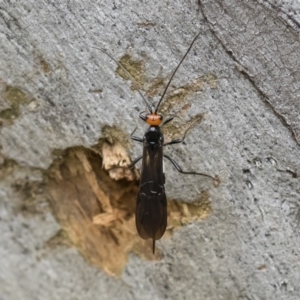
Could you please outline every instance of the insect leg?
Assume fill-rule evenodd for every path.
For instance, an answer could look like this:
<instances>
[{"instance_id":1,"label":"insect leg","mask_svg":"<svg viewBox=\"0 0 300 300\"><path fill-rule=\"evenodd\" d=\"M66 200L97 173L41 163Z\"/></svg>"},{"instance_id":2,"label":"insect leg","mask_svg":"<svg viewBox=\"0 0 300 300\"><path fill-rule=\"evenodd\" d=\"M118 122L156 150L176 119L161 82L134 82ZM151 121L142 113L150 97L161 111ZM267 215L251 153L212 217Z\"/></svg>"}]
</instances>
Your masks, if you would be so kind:
<instances>
[{"instance_id":1,"label":"insect leg","mask_svg":"<svg viewBox=\"0 0 300 300\"><path fill-rule=\"evenodd\" d=\"M217 178L207 174L195 172L196 171L183 171L181 167L178 165L176 161L169 156L165 154L164 153L164 157L168 159L174 166L177 170L179 172L183 174L191 174L204 176L212 179L216 181L219 179Z\"/></svg>"},{"instance_id":2,"label":"insect leg","mask_svg":"<svg viewBox=\"0 0 300 300\"><path fill-rule=\"evenodd\" d=\"M138 161L142 159L143 156L139 156L138 158L134 159L128 167L125 168L132 168Z\"/></svg>"},{"instance_id":3,"label":"insect leg","mask_svg":"<svg viewBox=\"0 0 300 300\"><path fill-rule=\"evenodd\" d=\"M163 146L165 146L175 144L182 143L183 142L185 137L181 138L183 139L175 139L169 142L164 144Z\"/></svg>"},{"instance_id":4,"label":"insect leg","mask_svg":"<svg viewBox=\"0 0 300 300\"><path fill-rule=\"evenodd\" d=\"M134 136L131 136L132 140L139 142L143 143L141 142L143 142L143 138L138 137Z\"/></svg>"},{"instance_id":5,"label":"insect leg","mask_svg":"<svg viewBox=\"0 0 300 300\"><path fill-rule=\"evenodd\" d=\"M142 120L146 122L147 116L146 117L143 113L145 112L141 112L139 115L139 116Z\"/></svg>"},{"instance_id":6,"label":"insect leg","mask_svg":"<svg viewBox=\"0 0 300 300\"><path fill-rule=\"evenodd\" d=\"M136 126L135 128L131 134L130 136L132 140L140 142L143 142L143 138L141 138L134 136L133 135L137 128Z\"/></svg>"},{"instance_id":7,"label":"insect leg","mask_svg":"<svg viewBox=\"0 0 300 300\"><path fill-rule=\"evenodd\" d=\"M161 126L161 127L173 120L175 117L176 116L171 116L169 117L165 120Z\"/></svg>"},{"instance_id":8,"label":"insect leg","mask_svg":"<svg viewBox=\"0 0 300 300\"><path fill-rule=\"evenodd\" d=\"M109 169L107 169L107 171L111 171L112 170L121 168L122 169L132 169L137 162L142 159L142 156L141 156L137 158L130 163L130 165L126 166L115 165L115 166Z\"/></svg>"},{"instance_id":9,"label":"insect leg","mask_svg":"<svg viewBox=\"0 0 300 300\"><path fill-rule=\"evenodd\" d=\"M180 139L176 139L172 140L169 142L164 144L163 146L169 145L182 143L184 140L186 136L186 134L188 130L186 130L182 138Z\"/></svg>"}]
</instances>

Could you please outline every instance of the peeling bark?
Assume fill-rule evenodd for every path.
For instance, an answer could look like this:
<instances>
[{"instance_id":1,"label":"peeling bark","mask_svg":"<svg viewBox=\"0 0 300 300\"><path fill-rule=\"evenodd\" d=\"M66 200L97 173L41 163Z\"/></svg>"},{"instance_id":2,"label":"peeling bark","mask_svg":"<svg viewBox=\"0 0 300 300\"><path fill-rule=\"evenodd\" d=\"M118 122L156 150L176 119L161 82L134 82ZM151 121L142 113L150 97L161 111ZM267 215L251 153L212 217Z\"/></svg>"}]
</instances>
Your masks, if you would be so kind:
<instances>
[{"instance_id":1,"label":"peeling bark","mask_svg":"<svg viewBox=\"0 0 300 300\"><path fill-rule=\"evenodd\" d=\"M186 1L133 1L93 1L76 2L58 1L1 1L0 6L0 246L0 294L6 299L175 299L300 299L299 280L300 151L299 96L299 49L300 7L297 1L214 0ZM103 48L126 66L142 91L152 104L157 102L169 77L192 40L200 30L201 34L175 77L161 107L163 115L176 115L175 121L164 129L165 141L181 137L190 127L184 144L165 148L183 169L218 175L222 183L216 187L208 180L194 176L183 176L165 162L166 190L169 201L168 229L165 237L157 243L159 251L154 258L149 243L140 239L135 232L134 215L138 173L123 168L141 153L141 147L130 142L130 133L137 127L136 134L142 136L146 128L138 119L139 112L145 110L145 104L130 81L107 56L93 47ZM115 182L105 169L117 162L123 167L110 175L115 178L127 177Z\"/></svg>"}]
</instances>

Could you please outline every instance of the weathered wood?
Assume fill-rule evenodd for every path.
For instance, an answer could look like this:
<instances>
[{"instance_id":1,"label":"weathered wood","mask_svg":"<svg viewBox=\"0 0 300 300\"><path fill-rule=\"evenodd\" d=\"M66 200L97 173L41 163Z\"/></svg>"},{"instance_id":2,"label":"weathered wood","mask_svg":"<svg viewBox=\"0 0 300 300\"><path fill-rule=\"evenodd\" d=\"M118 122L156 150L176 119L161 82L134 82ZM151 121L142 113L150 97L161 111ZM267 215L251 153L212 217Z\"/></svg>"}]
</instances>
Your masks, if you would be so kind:
<instances>
[{"instance_id":1,"label":"weathered wood","mask_svg":"<svg viewBox=\"0 0 300 300\"><path fill-rule=\"evenodd\" d=\"M297 3L276 5L271 1L200 0L196 1L129 1L22 1L1 1L0 6L0 141L1 145L0 196L0 294L5 299L214 299L300 299L299 224L300 181L297 176L300 168L299 73L299 8ZM144 93L157 101L164 85L192 39L199 31L203 32L180 69L162 106L162 113L179 115L165 130L166 139L180 137L189 125L193 125L186 139L186 144L165 149L183 168L220 175L221 183L217 188L207 179L181 175L166 161L166 196L183 202L170 205L170 234L156 244L164 256L159 262L147 261L135 255L143 253L145 244L136 241L131 226L134 183L114 184L107 180L105 187L101 186L100 174L93 170L93 161L101 161L101 143L118 141L135 159L141 152L141 147L129 142L131 132L137 126L140 136L146 127L138 120L138 112L144 110L144 103L131 83L111 60L93 47L103 47L128 68ZM126 218L124 206L111 199L121 199L127 187L130 210ZM111 236L98 228L118 221ZM72 160L67 154L81 148L79 156ZM87 160L93 151L98 155L96 160ZM198 199L199 208L184 203L194 203ZM106 241L106 250L96 248ZM113 278L106 274L121 274L119 278ZM172 227L181 227L172 235ZM143 257L149 260L149 252ZM71 205L77 201L77 208Z\"/></svg>"}]
</instances>

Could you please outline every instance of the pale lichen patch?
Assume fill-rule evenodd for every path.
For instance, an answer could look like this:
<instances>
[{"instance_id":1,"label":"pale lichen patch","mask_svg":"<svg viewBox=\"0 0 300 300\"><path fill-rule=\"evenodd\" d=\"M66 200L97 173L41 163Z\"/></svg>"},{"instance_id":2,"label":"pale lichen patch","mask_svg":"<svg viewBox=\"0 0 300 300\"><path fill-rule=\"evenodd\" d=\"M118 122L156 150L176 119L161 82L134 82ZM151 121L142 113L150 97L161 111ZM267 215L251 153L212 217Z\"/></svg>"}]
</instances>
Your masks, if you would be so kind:
<instances>
[{"instance_id":1,"label":"pale lichen patch","mask_svg":"<svg viewBox=\"0 0 300 300\"><path fill-rule=\"evenodd\" d=\"M124 54L119 61L121 65L125 68L134 80L135 82L138 86L135 86L135 84L132 84L131 87L132 90L136 90L137 88L141 89L143 85L145 80L144 76L145 72L145 68L144 64L142 60L137 60L132 58L129 54ZM116 73L124 79L127 80L131 80L131 79L128 75L122 68L118 67L116 71Z\"/></svg>"},{"instance_id":2,"label":"pale lichen patch","mask_svg":"<svg viewBox=\"0 0 300 300\"><path fill-rule=\"evenodd\" d=\"M17 87L9 85L2 81L0 87L0 94L3 101L0 105L0 118L2 125L10 125L16 118L20 116L21 112L21 105L25 105L29 106L31 111L34 106L37 107L36 100L28 96L26 92Z\"/></svg>"}]
</instances>

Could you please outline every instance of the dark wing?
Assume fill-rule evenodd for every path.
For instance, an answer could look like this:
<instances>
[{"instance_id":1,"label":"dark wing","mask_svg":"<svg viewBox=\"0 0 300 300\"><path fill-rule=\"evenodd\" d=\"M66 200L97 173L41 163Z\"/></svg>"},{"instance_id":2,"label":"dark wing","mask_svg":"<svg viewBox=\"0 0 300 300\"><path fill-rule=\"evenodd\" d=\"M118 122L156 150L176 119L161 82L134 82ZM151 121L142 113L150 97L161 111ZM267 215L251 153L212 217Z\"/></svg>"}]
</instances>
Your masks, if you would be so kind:
<instances>
[{"instance_id":1,"label":"dark wing","mask_svg":"<svg viewBox=\"0 0 300 300\"><path fill-rule=\"evenodd\" d=\"M162 237L166 229L167 223L167 207L166 196L164 191L158 194L146 194L143 192L143 188L141 188L137 197L136 218L136 224L137 230L141 238L146 239L150 238L154 240L158 240ZM146 185L144 188L148 188Z\"/></svg>"},{"instance_id":2,"label":"dark wing","mask_svg":"<svg viewBox=\"0 0 300 300\"><path fill-rule=\"evenodd\" d=\"M163 171L163 153L162 146L157 145L153 148L145 145L143 155L143 163L142 167L140 187L137 198L136 213L136 224L137 230L142 239L146 239L150 238L154 240L160 239L166 230L167 220L167 204L165 191L164 189L165 179Z\"/></svg>"}]
</instances>

